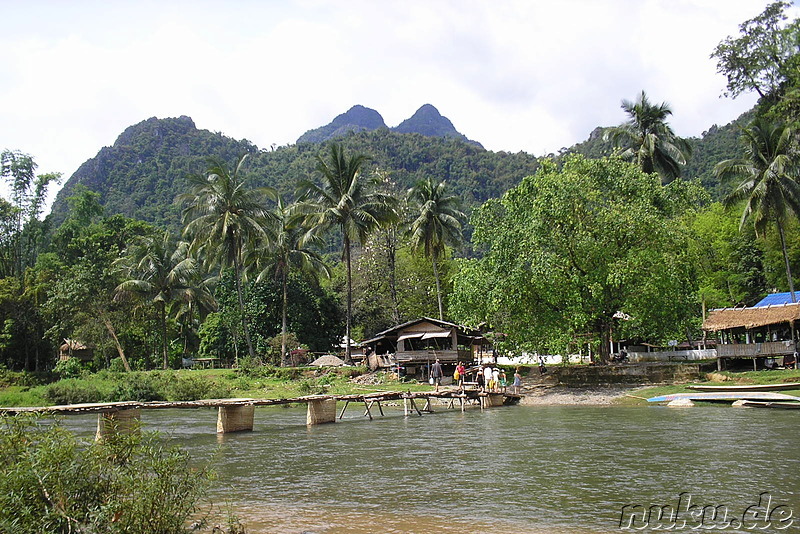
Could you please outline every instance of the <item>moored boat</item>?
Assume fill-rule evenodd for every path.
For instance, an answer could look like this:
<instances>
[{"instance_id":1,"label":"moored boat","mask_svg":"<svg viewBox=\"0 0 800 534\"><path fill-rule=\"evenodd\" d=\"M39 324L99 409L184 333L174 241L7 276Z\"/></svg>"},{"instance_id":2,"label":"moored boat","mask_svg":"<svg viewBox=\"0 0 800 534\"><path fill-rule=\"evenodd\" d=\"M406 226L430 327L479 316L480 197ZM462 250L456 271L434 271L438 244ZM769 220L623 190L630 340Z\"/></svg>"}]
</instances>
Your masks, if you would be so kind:
<instances>
[{"instance_id":1,"label":"moored boat","mask_svg":"<svg viewBox=\"0 0 800 534\"><path fill-rule=\"evenodd\" d=\"M800 382L793 382L791 383L769 384L741 385L721 385L717 386L711 385L695 385L685 386L689 389L700 391L715 392L744 392L792 390L800 390Z\"/></svg>"}]
</instances>

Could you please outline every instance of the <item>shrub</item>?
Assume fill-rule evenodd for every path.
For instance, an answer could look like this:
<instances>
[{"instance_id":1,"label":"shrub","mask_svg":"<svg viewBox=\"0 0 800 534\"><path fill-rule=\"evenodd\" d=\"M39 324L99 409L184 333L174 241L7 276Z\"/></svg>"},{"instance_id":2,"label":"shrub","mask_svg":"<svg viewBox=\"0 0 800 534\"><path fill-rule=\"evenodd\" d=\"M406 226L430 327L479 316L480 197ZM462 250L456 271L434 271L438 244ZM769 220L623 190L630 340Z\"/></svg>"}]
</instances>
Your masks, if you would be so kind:
<instances>
[{"instance_id":1,"label":"shrub","mask_svg":"<svg viewBox=\"0 0 800 534\"><path fill-rule=\"evenodd\" d=\"M108 368L108 371L115 373L121 373L126 371L123 363L121 358L117 357L110 360Z\"/></svg>"},{"instance_id":2,"label":"shrub","mask_svg":"<svg viewBox=\"0 0 800 534\"><path fill-rule=\"evenodd\" d=\"M193 400L217 398L226 398L230 396L230 390L203 376L185 376L187 377L176 376L169 384L167 392L167 398L174 401L185 400Z\"/></svg>"},{"instance_id":3,"label":"shrub","mask_svg":"<svg viewBox=\"0 0 800 534\"><path fill-rule=\"evenodd\" d=\"M116 401L144 401L167 400L166 383L159 375L140 372L133 372L128 374L122 375L111 394L111 400Z\"/></svg>"},{"instance_id":4,"label":"shrub","mask_svg":"<svg viewBox=\"0 0 800 534\"><path fill-rule=\"evenodd\" d=\"M60 360L55 366L53 371L59 379L80 378L83 368L81 362L76 358L70 357L65 360Z\"/></svg>"},{"instance_id":5,"label":"shrub","mask_svg":"<svg viewBox=\"0 0 800 534\"><path fill-rule=\"evenodd\" d=\"M105 400L102 392L93 383L78 379L64 379L47 386L44 391L44 395L47 400L57 405L81 403L101 402Z\"/></svg>"},{"instance_id":6,"label":"shrub","mask_svg":"<svg viewBox=\"0 0 800 534\"><path fill-rule=\"evenodd\" d=\"M186 453L176 448L163 447L154 434L121 434L101 442L82 443L55 421L42 424L31 416L2 417L0 437L0 532L78 532L143 534L156 532L181 534L189 532L191 527L188 520L198 513L200 501L212 478L207 465L197 468ZM199 526L204 526L204 517L199 517Z\"/></svg>"}]
</instances>

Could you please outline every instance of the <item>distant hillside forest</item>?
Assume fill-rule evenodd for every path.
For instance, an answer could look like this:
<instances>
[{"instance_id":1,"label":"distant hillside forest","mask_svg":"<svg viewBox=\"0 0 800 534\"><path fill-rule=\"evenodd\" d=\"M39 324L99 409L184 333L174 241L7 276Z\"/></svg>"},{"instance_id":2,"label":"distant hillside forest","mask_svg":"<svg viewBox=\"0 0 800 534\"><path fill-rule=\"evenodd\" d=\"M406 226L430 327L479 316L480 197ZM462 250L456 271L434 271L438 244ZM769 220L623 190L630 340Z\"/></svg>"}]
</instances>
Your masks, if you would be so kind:
<instances>
[{"instance_id":1,"label":"distant hillside forest","mask_svg":"<svg viewBox=\"0 0 800 534\"><path fill-rule=\"evenodd\" d=\"M63 222L68 212L67 198L73 195L78 184L100 194L100 202L107 214L120 214L177 230L180 226L180 208L175 202L177 195L186 191L188 175L200 173L207 168L209 156L229 162L244 154L250 154L248 169L254 186L271 186L291 199L300 180L313 177L317 156L326 151L329 142L318 144L307 143L262 150L246 140L237 141L221 134L197 129L189 116L171 119L149 119L126 129L111 147L106 147L80 167L59 192L52 208L52 219L55 226ZM462 199L467 210L489 198L500 196L524 177L537 171L537 158L525 153L492 152L457 139L398 133L385 129L372 131L350 132L334 141L350 152L369 155L364 171L377 174L396 185L397 192L404 192L418 181L433 177L447 182L451 191Z\"/></svg>"},{"instance_id":2,"label":"distant hillside forest","mask_svg":"<svg viewBox=\"0 0 800 534\"><path fill-rule=\"evenodd\" d=\"M392 131L375 111L356 106L327 125L307 131L304 143L267 149L198 128L189 117L147 120L132 126L78 169L59 193L49 216L41 218L45 194L57 175L37 173L35 157L9 149L2 151L2 177L12 193L0 202L0 366L18 370L51 370L61 349L65 356L57 372L80 372L80 365L121 370L178 367L188 357L218 358L225 365L298 364L310 353L337 352L350 361L354 342L421 315L481 328L501 352L550 354L584 352L608 361L611 340L654 344L701 339L705 309L751 305L773 290L792 290L800 264L800 148L797 131L800 120L800 21L787 18L789 3L778 0L710 51L727 82L726 97L752 92L760 96L757 107L725 126L712 125L700 138L681 139L669 126L673 111L666 103L652 102L645 91L620 97L625 122L595 129L586 141L542 159L526 153L492 152L465 138L428 104ZM76 352L89 361L82 364L66 358Z\"/></svg>"}]
</instances>

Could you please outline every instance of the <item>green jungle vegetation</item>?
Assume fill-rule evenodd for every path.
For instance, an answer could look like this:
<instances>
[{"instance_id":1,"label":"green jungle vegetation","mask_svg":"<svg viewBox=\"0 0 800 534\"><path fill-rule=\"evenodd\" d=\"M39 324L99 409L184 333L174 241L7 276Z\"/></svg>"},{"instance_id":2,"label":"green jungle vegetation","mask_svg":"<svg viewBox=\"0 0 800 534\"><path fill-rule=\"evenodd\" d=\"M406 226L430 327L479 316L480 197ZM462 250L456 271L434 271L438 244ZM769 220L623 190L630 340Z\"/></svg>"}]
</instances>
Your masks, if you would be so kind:
<instances>
[{"instance_id":1,"label":"green jungle vegetation","mask_svg":"<svg viewBox=\"0 0 800 534\"><path fill-rule=\"evenodd\" d=\"M0 201L0 364L8 371L30 373L36 388L53 377L59 350L90 350L84 370L114 373L180 368L187 357L216 358L225 366L292 366L301 350L315 355L337 350L342 338L365 339L396 323L423 316L442 318L506 335L496 338L499 350L559 353L589 346L604 360L608 336L658 344L670 339L699 339L702 309L752 304L772 290L788 290L800 265L800 187L797 180L798 68L799 21L786 19L787 2L775 2L711 51L728 82L727 97L753 91L761 96L758 106L727 126L713 126L698 139L681 139L670 128L671 107L650 100L645 91L621 101L626 122L593 132L588 141L544 159L523 153L492 152L454 137L440 138L389 130L353 131L324 142L258 149L252 143L197 129L190 118L150 119L129 128L70 177L48 216L41 219L46 189L59 175L38 173L34 156L4 149L0 170L12 193ZM219 383L224 391L256 390ZM42 390L30 389L37 400L49 401Z\"/></svg>"}]
</instances>

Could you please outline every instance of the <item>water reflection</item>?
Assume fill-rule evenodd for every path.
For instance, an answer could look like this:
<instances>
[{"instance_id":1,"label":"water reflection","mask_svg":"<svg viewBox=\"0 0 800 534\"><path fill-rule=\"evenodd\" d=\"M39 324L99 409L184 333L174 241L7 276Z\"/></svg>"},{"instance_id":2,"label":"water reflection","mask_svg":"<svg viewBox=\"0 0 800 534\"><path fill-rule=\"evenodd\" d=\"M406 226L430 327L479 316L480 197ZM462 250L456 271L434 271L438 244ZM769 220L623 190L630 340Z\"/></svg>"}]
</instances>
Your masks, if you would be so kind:
<instances>
[{"instance_id":1,"label":"water reflection","mask_svg":"<svg viewBox=\"0 0 800 534\"><path fill-rule=\"evenodd\" d=\"M618 529L622 506L676 503L679 493L690 492L701 503L725 504L738 514L757 501L759 493L767 491L800 514L800 452L795 443L797 414L790 411L704 407L692 409L534 406L446 412L404 418L397 408L370 422L354 409L342 423L306 428L304 408L257 408L254 432L216 436L214 410L172 410L143 412L144 428L161 430L165 438L188 449L198 461L213 460L220 477L213 497L217 502L232 501L254 532L448 532L510 530L521 532L606 532ZM94 431L94 417L65 418L66 425L89 436Z\"/></svg>"}]
</instances>

